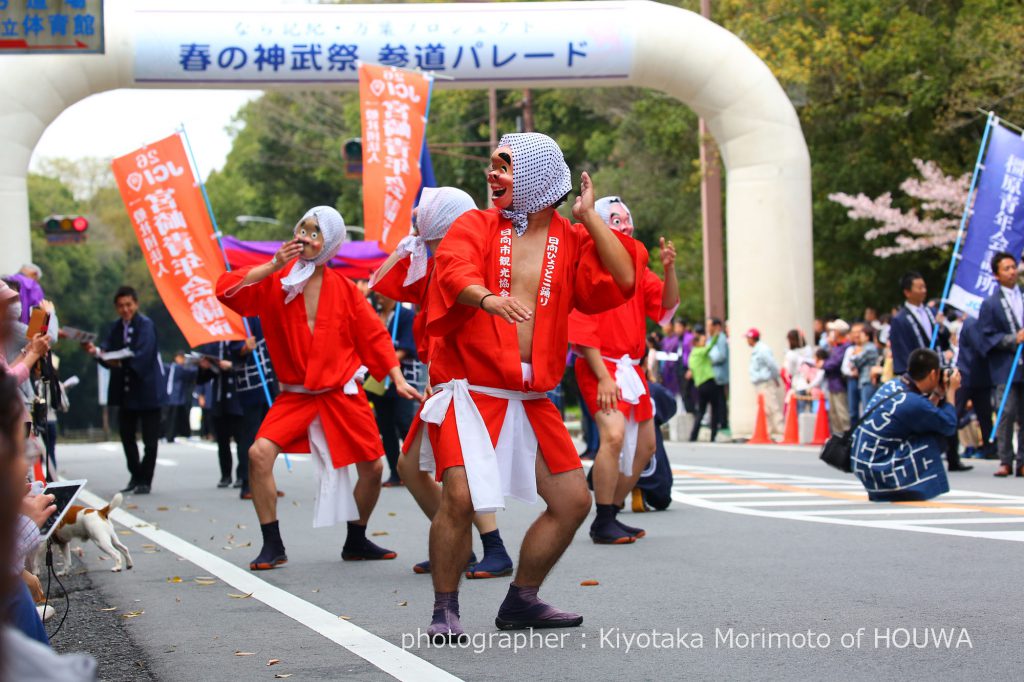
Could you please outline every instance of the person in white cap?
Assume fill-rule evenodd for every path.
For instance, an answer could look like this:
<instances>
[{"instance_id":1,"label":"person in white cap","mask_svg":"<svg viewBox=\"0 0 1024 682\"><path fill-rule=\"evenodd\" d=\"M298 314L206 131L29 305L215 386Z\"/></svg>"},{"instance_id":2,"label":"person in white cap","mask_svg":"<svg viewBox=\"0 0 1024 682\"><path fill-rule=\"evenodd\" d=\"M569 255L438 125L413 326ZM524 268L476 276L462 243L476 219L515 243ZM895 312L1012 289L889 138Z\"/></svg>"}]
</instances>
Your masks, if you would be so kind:
<instances>
[{"instance_id":1,"label":"person in white cap","mask_svg":"<svg viewBox=\"0 0 1024 682\"><path fill-rule=\"evenodd\" d=\"M656 446L653 407L646 378L640 364L646 349L646 320L650 318L662 326L669 323L679 303L679 286L674 267L676 252L671 242L660 238L660 256L665 274L664 282L645 265L639 279L637 295L612 310L590 316L576 309L569 317L569 339L577 355L575 371L580 393L597 424L600 443L592 471L596 515L590 529L591 540L598 544L629 544L646 535L645 530L624 524L616 518L620 508L648 464ZM610 196L598 200L594 207L602 219L611 229L631 238L635 228L631 213L620 197Z\"/></svg>"},{"instance_id":2,"label":"person in white cap","mask_svg":"<svg viewBox=\"0 0 1024 682\"><path fill-rule=\"evenodd\" d=\"M475 201L465 192L454 187L424 188L414 215L414 232L400 241L395 250L370 279L370 289L392 299L417 305L420 309L413 321L413 333L420 361L428 365L434 344L425 329L428 310L427 286L433 275L434 265L433 255L454 221L465 212L476 209ZM422 421L417 413L405 438L398 466L401 479L428 518L432 520L441 502L441 487L435 480L436 467L429 439L425 439ZM513 563L506 550L493 512L475 514L474 523L480 535L484 553L483 559L477 562L473 553L466 570L466 577L473 579L502 577L512 574ZM431 564L428 560L415 564L413 571L419 574L431 573Z\"/></svg>"},{"instance_id":3,"label":"person in white cap","mask_svg":"<svg viewBox=\"0 0 1024 682\"><path fill-rule=\"evenodd\" d=\"M548 506L525 535L514 579L494 621L500 629L567 627L582 624L582 616L557 609L538 598L539 587L570 542L592 505L579 458L559 412L545 394L559 384L564 371L569 313L575 306L591 314L620 305L634 295L647 252L641 244L608 229L594 208L594 188L586 172L572 214L583 223L572 224L555 211L571 192L571 176L559 146L549 137L536 133L505 135L493 153L487 175L494 209L465 212L454 224L436 252L434 277L429 288L428 332L440 338L431 356L430 376L433 392L420 413L428 428L443 489L441 504L431 525L430 555L435 593L434 613L428 634L436 640L464 639L458 600L459 577L471 553L471 525L474 513L504 508L506 495L534 504L540 496Z\"/></svg>"},{"instance_id":4,"label":"person in white cap","mask_svg":"<svg viewBox=\"0 0 1024 682\"><path fill-rule=\"evenodd\" d=\"M294 239L284 243L268 263L224 273L217 282L217 298L241 315L260 317L269 353L282 389L263 422L250 451L250 487L263 536L263 548L250 565L250 570L269 570L287 562L276 514L277 495L272 464L280 452L311 453L318 479L318 492L314 509L314 527L327 526L347 520L349 533L342 551L342 560L394 559L396 553L379 547L366 538L366 526L380 494L383 444L360 380L366 371L379 380L390 377L402 397L422 398L404 379L388 333L355 284L325 266L337 253L345 237L344 219L333 207L319 206L309 210L294 228ZM353 464L359 478L353 489L347 474Z\"/></svg>"}]
</instances>

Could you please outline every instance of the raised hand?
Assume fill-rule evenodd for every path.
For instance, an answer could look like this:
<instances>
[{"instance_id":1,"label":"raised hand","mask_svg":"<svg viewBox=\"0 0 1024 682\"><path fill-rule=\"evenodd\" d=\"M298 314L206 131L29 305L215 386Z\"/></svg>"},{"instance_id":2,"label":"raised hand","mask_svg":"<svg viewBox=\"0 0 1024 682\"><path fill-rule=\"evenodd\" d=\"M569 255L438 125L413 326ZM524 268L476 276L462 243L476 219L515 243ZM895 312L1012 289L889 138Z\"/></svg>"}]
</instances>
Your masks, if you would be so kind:
<instances>
[{"instance_id":1,"label":"raised hand","mask_svg":"<svg viewBox=\"0 0 1024 682\"><path fill-rule=\"evenodd\" d=\"M659 239L660 252L660 256L663 267L666 271L673 267L676 259L676 252L673 243L663 237Z\"/></svg>"},{"instance_id":2,"label":"raised hand","mask_svg":"<svg viewBox=\"0 0 1024 682\"><path fill-rule=\"evenodd\" d=\"M289 262L301 254L304 246L303 243L295 239L284 242L275 254L272 261L275 270L281 269Z\"/></svg>"},{"instance_id":3,"label":"raised hand","mask_svg":"<svg viewBox=\"0 0 1024 682\"><path fill-rule=\"evenodd\" d=\"M572 212L575 219L582 222L584 214L588 211L593 210L595 205L595 194L592 181L588 173L583 172L581 176L580 193L576 198L574 203Z\"/></svg>"}]
</instances>

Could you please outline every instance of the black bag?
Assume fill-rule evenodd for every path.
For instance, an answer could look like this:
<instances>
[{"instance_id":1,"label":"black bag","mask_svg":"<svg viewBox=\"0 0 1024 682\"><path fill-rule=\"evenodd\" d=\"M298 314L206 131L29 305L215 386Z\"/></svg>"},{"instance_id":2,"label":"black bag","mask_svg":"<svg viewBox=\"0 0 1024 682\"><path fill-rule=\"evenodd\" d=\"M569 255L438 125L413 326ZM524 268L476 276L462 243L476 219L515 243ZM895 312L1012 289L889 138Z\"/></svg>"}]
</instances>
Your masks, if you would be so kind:
<instances>
[{"instance_id":1,"label":"black bag","mask_svg":"<svg viewBox=\"0 0 1024 682\"><path fill-rule=\"evenodd\" d=\"M853 437L857 428L866 421L869 416L882 405L905 391L899 390L881 400L859 419L854 421L850 429L840 435L833 435L828 438L822 448L819 458L828 465L847 473L852 473L852 447Z\"/></svg>"}]
</instances>

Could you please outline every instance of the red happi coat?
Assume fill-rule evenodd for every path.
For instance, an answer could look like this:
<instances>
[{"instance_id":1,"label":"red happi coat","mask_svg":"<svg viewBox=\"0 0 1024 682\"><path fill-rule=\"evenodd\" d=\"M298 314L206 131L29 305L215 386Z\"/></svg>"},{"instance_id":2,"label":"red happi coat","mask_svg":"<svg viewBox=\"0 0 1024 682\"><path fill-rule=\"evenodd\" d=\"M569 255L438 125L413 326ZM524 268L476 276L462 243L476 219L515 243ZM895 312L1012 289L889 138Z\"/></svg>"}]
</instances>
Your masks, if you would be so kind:
<instances>
[{"instance_id":1,"label":"red happi coat","mask_svg":"<svg viewBox=\"0 0 1024 682\"><path fill-rule=\"evenodd\" d=\"M319 415L323 426L334 466L341 467L360 461L372 461L383 455L383 446L369 403L360 385L356 395L344 395L343 388L362 364L368 367L371 375L381 380L398 364L390 336L368 302L355 285L342 275L325 268L313 333L309 328L304 299L301 294L286 304L281 279L292 269L290 265L278 272L229 296L229 291L241 283L250 268L244 268L223 274L217 281L217 296L222 303L243 316L258 316L261 321L268 349L277 377L283 384L298 385L312 392L328 391L314 395L284 391L276 399L256 436L270 439L288 453L310 453L307 434L310 423Z\"/></svg>"},{"instance_id":2,"label":"red happi coat","mask_svg":"<svg viewBox=\"0 0 1024 682\"><path fill-rule=\"evenodd\" d=\"M440 339L431 357L430 380L435 385L454 379L467 379L470 384L518 391L547 392L557 386L564 374L569 312L575 307L592 314L617 307L633 296L634 290L622 291L600 261L595 246L585 228L554 213L548 229L548 245L556 247L543 260L537 300L533 302L534 333L532 351L533 380L523 382L516 326L480 309L457 303L458 294L471 285L482 285L497 294L510 288L510 263L502 258L514 259L516 238L510 221L502 217L498 209L467 211L454 223L435 254L435 272L428 291L427 331ZM524 400L524 408L552 474L580 467L579 457L556 408L549 400ZM452 411L440 427L431 425L430 434L438 464L438 478L446 467L462 465L462 455ZM472 397L486 423L492 440L496 444L505 413L506 401L473 392ZM616 234L629 253L639 274L647 261L647 251L638 241ZM510 243L511 249L500 248Z\"/></svg>"},{"instance_id":3,"label":"red happi coat","mask_svg":"<svg viewBox=\"0 0 1024 682\"><path fill-rule=\"evenodd\" d=\"M426 275L409 285L404 284L411 260L408 256L396 262L381 278L374 280L370 289L396 301L415 304L419 309L413 321L413 335L417 350L417 355L420 362L428 365L433 340L426 330L427 293L428 285L434 271L434 260L432 256L428 261Z\"/></svg>"},{"instance_id":4,"label":"red happi coat","mask_svg":"<svg viewBox=\"0 0 1024 682\"><path fill-rule=\"evenodd\" d=\"M598 349L604 358L618 359L625 355L635 360L641 360L646 350L646 318L650 318L660 325L666 323L676 309L664 309L661 304L665 283L645 265L636 295L620 306L597 314L587 314L578 309L573 311L569 318L569 340L572 344ZM597 378L584 358L579 356L575 363L577 381L581 394L592 414L597 414ZM634 406L624 401L619 401L619 410L628 417L632 415L638 421L645 421L653 416L649 393L640 397L640 403ZM604 363L613 379L616 373L616 364L605 359ZM634 368L647 390L647 379L640 365Z\"/></svg>"}]
</instances>

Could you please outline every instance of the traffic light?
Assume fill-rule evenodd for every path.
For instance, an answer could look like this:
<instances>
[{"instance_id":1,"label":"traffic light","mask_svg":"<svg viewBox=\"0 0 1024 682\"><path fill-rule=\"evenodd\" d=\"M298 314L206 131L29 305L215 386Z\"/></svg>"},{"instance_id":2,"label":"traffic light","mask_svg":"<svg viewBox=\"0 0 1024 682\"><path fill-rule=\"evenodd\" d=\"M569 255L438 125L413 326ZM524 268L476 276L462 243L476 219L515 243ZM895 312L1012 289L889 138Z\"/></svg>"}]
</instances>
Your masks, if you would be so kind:
<instances>
[{"instance_id":1,"label":"traffic light","mask_svg":"<svg viewBox=\"0 0 1024 682\"><path fill-rule=\"evenodd\" d=\"M89 224L88 218L84 216L66 215L52 215L43 220L43 225L47 240L50 244L75 243L85 240Z\"/></svg>"},{"instance_id":2,"label":"traffic light","mask_svg":"<svg viewBox=\"0 0 1024 682\"><path fill-rule=\"evenodd\" d=\"M348 179L360 179L362 176L362 147L361 138L350 138L343 143L342 148L342 152L345 163L345 177Z\"/></svg>"},{"instance_id":3,"label":"traffic light","mask_svg":"<svg viewBox=\"0 0 1024 682\"><path fill-rule=\"evenodd\" d=\"M89 226L89 221L85 216L51 215L44 222L44 226L46 234L56 234L73 232L78 233L83 233L87 231Z\"/></svg>"}]
</instances>

